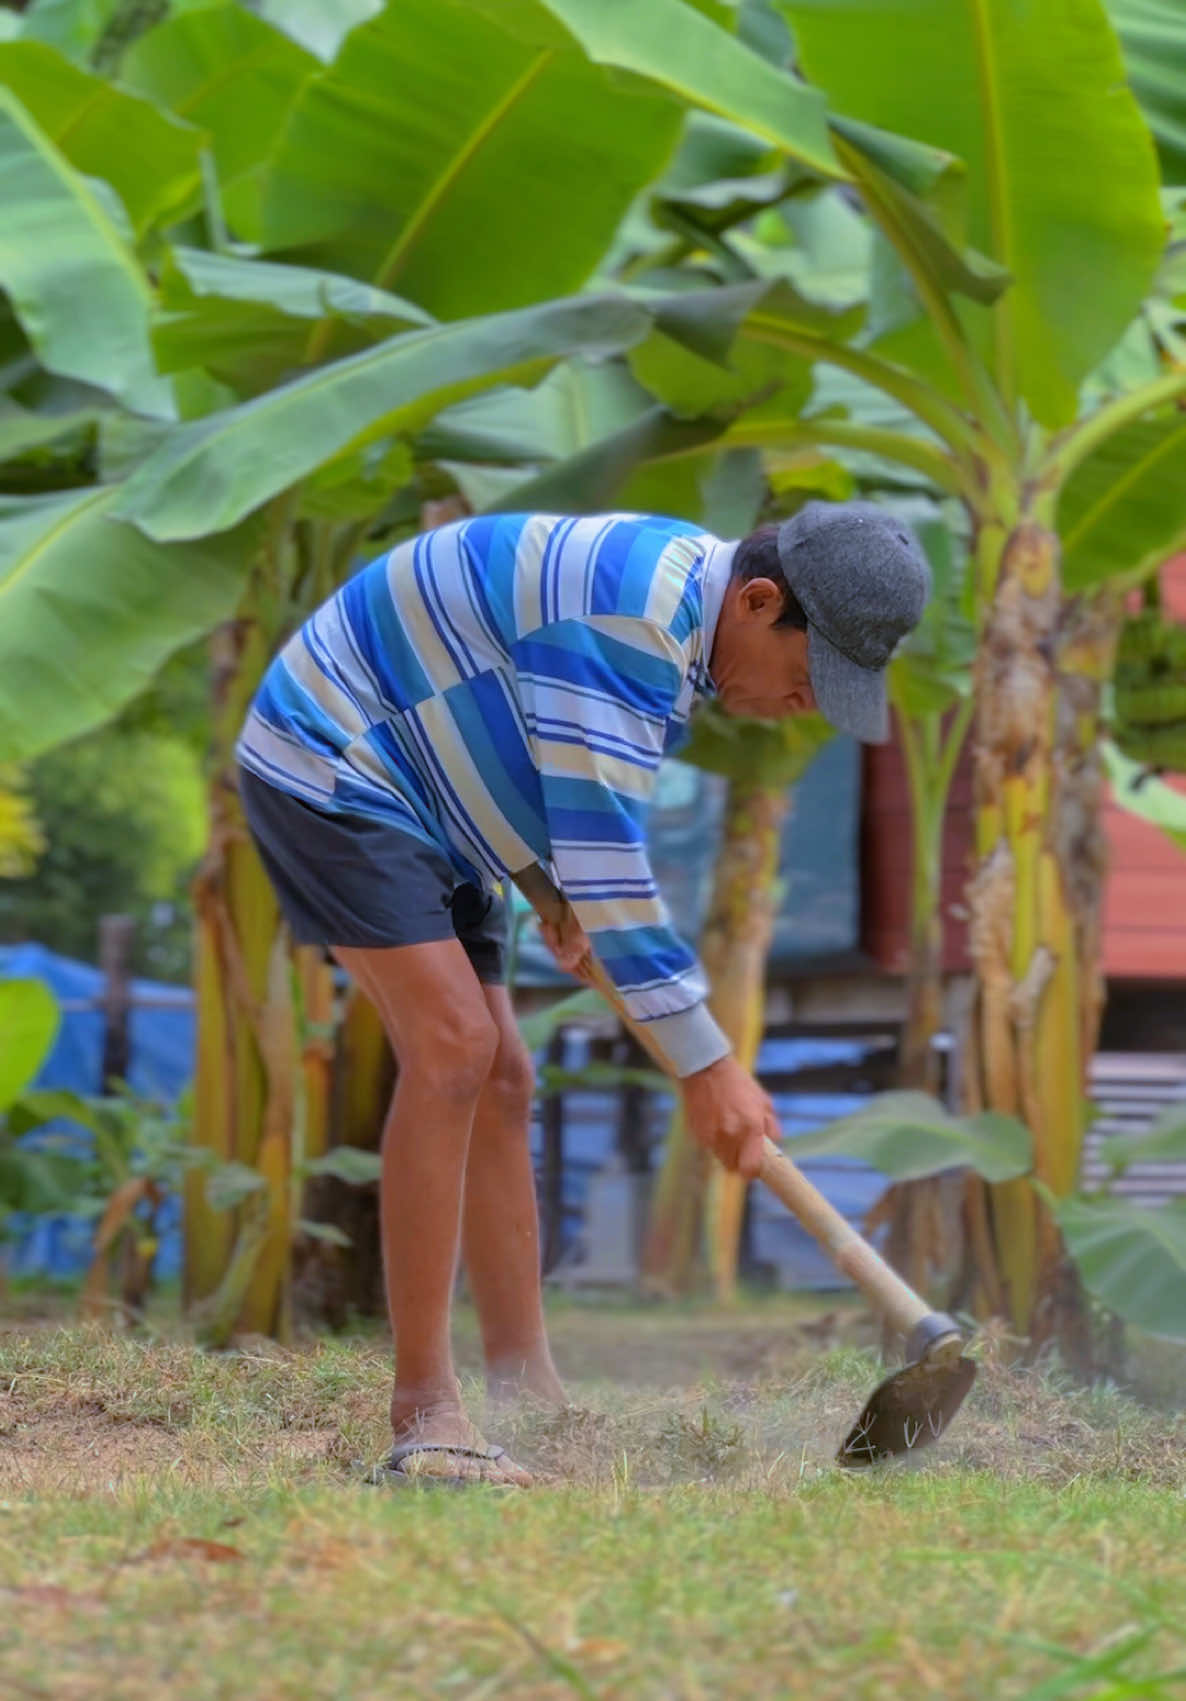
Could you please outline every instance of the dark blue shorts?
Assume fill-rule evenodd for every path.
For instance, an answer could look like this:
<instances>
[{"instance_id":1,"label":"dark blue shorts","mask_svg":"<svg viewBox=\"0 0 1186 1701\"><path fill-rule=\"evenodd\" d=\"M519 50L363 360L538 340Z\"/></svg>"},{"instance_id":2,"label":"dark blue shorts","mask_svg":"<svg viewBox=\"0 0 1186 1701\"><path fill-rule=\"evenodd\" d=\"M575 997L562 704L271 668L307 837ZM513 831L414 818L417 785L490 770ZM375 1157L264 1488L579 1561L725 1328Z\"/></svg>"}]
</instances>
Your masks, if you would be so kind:
<instances>
[{"instance_id":1,"label":"dark blue shorts","mask_svg":"<svg viewBox=\"0 0 1186 1701\"><path fill-rule=\"evenodd\" d=\"M296 944L384 949L457 938L465 949L480 982L500 985L505 975L507 916L503 899L459 878L444 854L400 828L359 816L330 814L272 786L242 767L238 771L240 794L247 823Z\"/></svg>"}]
</instances>

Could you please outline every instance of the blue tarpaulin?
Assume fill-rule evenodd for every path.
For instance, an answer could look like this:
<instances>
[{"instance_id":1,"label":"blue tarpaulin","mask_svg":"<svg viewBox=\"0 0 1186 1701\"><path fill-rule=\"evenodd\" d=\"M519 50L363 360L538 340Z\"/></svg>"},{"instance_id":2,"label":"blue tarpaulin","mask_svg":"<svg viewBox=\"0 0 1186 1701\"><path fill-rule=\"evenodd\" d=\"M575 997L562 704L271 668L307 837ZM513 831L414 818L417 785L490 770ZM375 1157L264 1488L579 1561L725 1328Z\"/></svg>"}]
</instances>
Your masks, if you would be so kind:
<instances>
[{"instance_id":1,"label":"blue tarpaulin","mask_svg":"<svg viewBox=\"0 0 1186 1701\"><path fill-rule=\"evenodd\" d=\"M60 957L37 943L0 947L0 979L32 978L42 980L51 989L62 1013L54 1046L32 1085L39 1089L61 1089L92 1097L100 1091L104 1022L101 1006L104 974L94 966ZM128 1085L135 1094L166 1106L174 1104L192 1075L195 1025L193 995L189 989L136 979L131 984ZM89 1264L94 1222L76 1217L56 1216L30 1220L6 1252L11 1274L67 1277L79 1274ZM156 1269L163 1279L175 1274L180 1264L180 1230L178 1201L170 1200L157 1219L163 1232Z\"/></svg>"},{"instance_id":2,"label":"blue tarpaulin","mask_svg":"<svg viewBox=\"0 0 1186 1701\"><path fill-rule=\"evenodd\" d=\"M39 978L51 987L63 1016L56 1042L34 1085L93 1095L99 1090L103 1040L102 975L98 968L59 957L37 944L0 948L0 978ZM195 1026L193 996L190 990L139 980L132 983L129 1084L136 1094L170 1106L191 1077ZM580 1230L589 1178L606 1164L615 1148L619 1104L614 1092L574 1091L566 1094L563 1246L570 1247ZM844 1285L814 1242L777 1201L759 1187L754 1191L753 1248L756 1258L775 1266L783 1286L828 1288ZM79 1274L89 1263L93 1221L68 1216L31 1220L7 1251L11 1273L65 1277ZM830 1064L860 1064L867 1051L863 1041L848 1039L767 1037L758 1058L759 1075L782 1075ZM848 1219L858 1225L885 1185L884 1178L859 1162L814 1159L803 1164L804 1172ZM794 1138L858 1107L860 1096L779 1091L773 1096L793 1158ZM171 1200L158 1218L162 1234L156 1274L167 1280L180 1265L179 1202ZM666 1095L650 1095L647 1114L656 1158L671 1105ZM579 1068L587 1055L588 1040L575 1030L567 1046L566 1067ZM543 1146L538 1115L532 1123L533 1154L538 1168Z\"/></svg>"}]
</instances>

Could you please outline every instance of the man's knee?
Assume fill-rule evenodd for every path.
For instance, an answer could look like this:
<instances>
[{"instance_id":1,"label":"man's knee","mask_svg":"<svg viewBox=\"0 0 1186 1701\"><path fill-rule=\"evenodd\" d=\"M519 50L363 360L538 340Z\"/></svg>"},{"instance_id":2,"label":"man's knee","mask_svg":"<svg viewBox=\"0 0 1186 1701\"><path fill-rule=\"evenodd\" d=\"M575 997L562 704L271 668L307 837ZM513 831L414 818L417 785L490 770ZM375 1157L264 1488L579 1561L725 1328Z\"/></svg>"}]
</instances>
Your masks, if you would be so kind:
<instances>
[{"instance_id":1,"label":"man's knee","mask_svg":"<svg viewBox=\"0 0 1186 1701\"><path fill-rule=\"evenodd\" d=\"M502 1122L528 1125L535 1084L535 1075L530 1053L517 1035L511 1037L504 1033L493 1060L483 1096Z\"/></svg>"}]
</instances>

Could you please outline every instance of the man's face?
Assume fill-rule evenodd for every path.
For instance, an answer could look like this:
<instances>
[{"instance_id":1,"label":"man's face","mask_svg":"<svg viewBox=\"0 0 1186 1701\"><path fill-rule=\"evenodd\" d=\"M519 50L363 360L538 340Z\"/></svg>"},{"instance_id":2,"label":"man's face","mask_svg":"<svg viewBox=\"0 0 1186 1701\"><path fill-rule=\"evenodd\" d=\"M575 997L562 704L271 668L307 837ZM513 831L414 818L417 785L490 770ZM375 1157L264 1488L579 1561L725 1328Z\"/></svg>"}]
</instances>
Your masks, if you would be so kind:
<instances>
[{"instance_id":1,"label":"man's face","mask_svg":"<svg viewBox=\"0 0 1186 1701\"><path fill-rule=\"evenodd\" d=\"M776 624L782 609L782 593L771 580L758 578L743 584L732 582L728 588L715 636L709 670L721 704L729 714L775 720L815 710L816 704L809 673L807 633Z\"/></svg>"}]
</instances>

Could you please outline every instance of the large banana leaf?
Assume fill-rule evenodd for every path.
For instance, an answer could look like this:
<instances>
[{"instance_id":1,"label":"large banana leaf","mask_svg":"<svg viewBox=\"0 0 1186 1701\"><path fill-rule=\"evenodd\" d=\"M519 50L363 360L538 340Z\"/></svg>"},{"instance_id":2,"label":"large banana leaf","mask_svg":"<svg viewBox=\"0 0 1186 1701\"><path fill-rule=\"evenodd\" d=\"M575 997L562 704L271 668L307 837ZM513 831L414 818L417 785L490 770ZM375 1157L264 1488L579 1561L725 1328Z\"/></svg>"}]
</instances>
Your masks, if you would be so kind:
<instances>
[{"instance_id":1,"label":"large banana leaf","mask_svg":"<svg viewBox=\"0 0 1186 1701\"><path fill-rule=\"evenodd\" d=\"M119 194L137 235L153 224L175 217L199 193L201 132L105 79L83 71L50 47L34 41L17 41L0 48L0 84L9 88L52 142L81 174L104 178Z\"/></svg>"},{"instance_id":2,"label":"large banana leaf","mask_svg":"<svg viewBox=\"0 0 1186 1701\"><path fill-rule=\"evenodd\" d=\"M1126 82L1117 42L1099 0L1018 0L990 5L984 0L790 0L787 6L804 70L842 113L955 153L967 163L967 242L1008 271L1015 281L988 315L992 364L1006 398L1019 394L1043 424L1056 427L1075 417L1078 387L1132 320L1153 276L1163 241L1155 153L1146 127Z\"/></svg>"},{"instance_id":3,"label":"large banana leaf","mask_svg":"<svg viewBox=\"0 0 1186 1701\"><path fill-rule=\"evenodd\" d=\"M1165 182L1186 186L1186 13L1179 0L1106 0L1107 8L1118 31L1130 82L1156 138Z\"/></svg>"},{"instance_id":4,"label":"large banana leaf","mask_svg":"<svg viewBox=\"0 0 1186 1701\"><path fill-rule=\"evenodd\" d=\"M1069 590L1091 589L1111 580L1135 583L1156 569L1186 542L1186 415L1173 409L1154 417L1139 420L1106 438L1072 473L1059 497L1058 524L1063 543L1063 579Z\"/></svg>"},{"instance_id":5,"label":"large banana leaf","mask_svg":"<svg viewBox=\"0 0 1186 1701\"><path fill-rule=\"evenodd\" d=\"M0 227L0 281L32 346L45 367L109 390L138 411L169 414L174 404L168 383L155 375L148 334L151 293L113 208L90 182L75 171L8 90L0 89L0 203L5 211Z\"/></svg>"},{"instance_id":6,"label":"large banana leaf","mask_svg":"<svg viewBox=\"0 0 1186 1701\"><path fill-rule=\"evenodd\" d=\"M677 0L543 0L593 60L633 71L672 90L682 99L738 123L762 136L823 178L844 178L827 135L825 104L819 94Z\"/></svg>"},{"instance_id":7,"label":"large banana leaf","mask_svg":"<svg viewBox=\"0 0 1186 1701\"><path fill-rule=\"evenodd\" d=\"M621 362L592 363L577 361L561 363L533 389L508 388L478 395L439 414L416 440L416 453L422 459L483 462L511 467L564 460L639 419L653 405L650 396L635 383Z\"/></svg>"},{"instance_id":8,"label":"large banana leaf","mask_svg":"<svg viewBox=\"0 0 1186 1701\"><path fill-rule=\"evenodd\" d=\"M139 692L173 651L229 617L236 607L253 548L255 527L182 547L162 548L131 527L111 520L119 489L98 487L33 498L0 497L0 761L23 760L103 722Z\"/></svg>"},{"instance_id":9,"label":"large banana leaf","mask_svg":"<svg viewBox=\"0 0 1186 1701\"><path fill-rule=\"evenodd\" d=\"M260 235L267 249L301 249L318 263L399 290L444 319L503 309L567 292L586 282L634 195L655 176L675 142L683 114L677 102L644 88L624 86L568 44L536 48L465 0L401 0L348 36L334 64L309 81L276 148L267 176Z\"/></svg>"},{"instance_id":10,"label":"large banana leaf","mask_svg":"<svg viewBox=\"0 0 1186 1701\"><path fill-rule=\"evenodd\" d=\"M552 362L569 354L601 355L628 347L646 334L651 321L645 308L620 297L590 295L397 336L367 351L333 363L242 405L178 428L127 482L117 511L156 540L194 538L230 527L274 495L294 485L341 450L385 435L414 433L443 408L486 386L540 375Z\"/></svg>"},{"instance_id":11,"label":"large banana leaf","mask_svg":"<svg viewBox=\"0 0 1186 1701\"><path fill-rule=\"evenodd\" d=\"M121 80L153 98L174 113L209 132L226 213L240 236L253 241L257 233L260 172L299 90L321 63L287 35L233 2L175 13L140 38L125 56L120 67Z\"/></svg>"},{"instance_id":12,"label":"large banana leaf","mask_svg":"<svg viewBox=\"0 0 1186 1701\"><path fill-rule=\"evenodd\" d=\"M305 363L313 334L328 320L333 354L352 352L410 327L430 325L430 317L415 305L348 277L302 267L245 259L181 247L174 249L162 271L159 288L160 311L153 324L153 346L160 370L168 372L200 367L238 391L250 393L273 384Z\"/></svg>"},{"instance_id":13,"label":"large banana leaf","mask_svg":"<svg viewBox=\"0 0 1186 1701\"><path fill-rule=\"evenodd\" d=\"M1141 1206L1122 1198L1090 1199L1071 1197L1051 1205L1069 1252L1088 1291L1127 1322L1157 1335L1186 1341L1186 1201L1176 1200L1155 1208Z\"/></svg>"},{"instance_id":14,"label":"large banana leaf","mask_svg":"<svg viewBox=\"0 0 1186 1701\"><path fill-rule=\"evenodd\" d=\"M897 1091L875 1095L869 1105L812 1133L796 1138L791 1149L796 1159L811 1157L843 1157L863 1161L895 1182L912 1180L968 1166L990 1182L1003 1182L1026 1174L1032 1166L1032 1139L1028 1129L1017 1119L989 1112L963 1118L952 1117L938 1101L921 1092Z\"/></svg>"}]
</instances>

